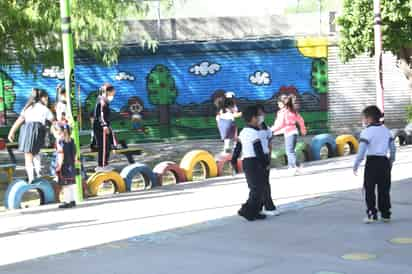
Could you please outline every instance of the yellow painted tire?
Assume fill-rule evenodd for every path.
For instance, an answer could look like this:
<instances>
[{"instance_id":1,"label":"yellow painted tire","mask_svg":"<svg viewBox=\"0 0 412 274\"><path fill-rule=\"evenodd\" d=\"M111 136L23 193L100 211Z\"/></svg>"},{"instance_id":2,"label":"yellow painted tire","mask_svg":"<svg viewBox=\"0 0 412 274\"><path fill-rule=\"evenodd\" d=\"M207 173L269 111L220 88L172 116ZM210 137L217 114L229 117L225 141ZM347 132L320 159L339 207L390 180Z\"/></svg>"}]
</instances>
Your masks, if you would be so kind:
<instances>
[{"instance_id":1,"label":"yellow painted tire","mask_svg":"<svg viewBox=\"0 0 412 274\"><path fill-rule=\"evenodd\" d=\"M126 192L126 185L124 180L120 175L119 173L115 172L111 171L113 172L104 172L95 174L90 177L87 182L88 187L90 196L97 196L99 187L103 182L108 181L112 181L115 187L116 191L117 192L121 193Z\"/></svg>"},{"instance_id":2,"label":"yellow painted tire","mask_svg":"<svg viewBox=\"0 0 412 274\"><path fill-rule=\"evenodd\" d=\"M357 153L359 147L359 143L357 139L353 136L351 135L341 135L336 138L337 151L337 155L340 156L345 156L345 145L347 145L347 143L350 147L350 154L354 154Z\"/></svg>"},{"instance_id":3,"label":"yellow painted tire","mask_svg":"<svg viewBox=\"0 0 412 274\"><path fill-rule=\"evenodd\" d=\"M188 181L193 181L193 169L198 163L202 163L206 166L207 178L216 177L218 174L218 170L216 162L213 156L208 152L204 150L194 150L187 153L183 158L180 163L180 168L184 170L186 177Z\"/></svg>"}]
</instances>

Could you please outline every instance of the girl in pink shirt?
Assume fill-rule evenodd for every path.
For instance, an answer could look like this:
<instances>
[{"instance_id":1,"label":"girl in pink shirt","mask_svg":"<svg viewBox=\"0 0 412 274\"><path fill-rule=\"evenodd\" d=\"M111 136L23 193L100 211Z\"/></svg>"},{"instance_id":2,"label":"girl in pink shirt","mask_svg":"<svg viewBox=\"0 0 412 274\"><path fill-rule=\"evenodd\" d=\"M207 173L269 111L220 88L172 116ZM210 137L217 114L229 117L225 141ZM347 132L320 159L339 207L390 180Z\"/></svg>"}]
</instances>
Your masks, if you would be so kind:
<instances>
[{"instance_id":1,"label":"girl in pink shirt","mask_svg":"<svg viewBox=\"0 0 412 274\"><path fill-rule=\"evenodd\" d=\"M296 175L299 171L300 164L296 158L295 149L299 132L297 126L298 123L302 136L306 135L306 130L304 121L300 114L295 109L292 96L281 95L278 100L278 104L279 110L277 114L276 120L272 128L275 135L283 134L285 141L285 148L288 160L288 166L295 170Z\"/></svg>"}]
</instances>

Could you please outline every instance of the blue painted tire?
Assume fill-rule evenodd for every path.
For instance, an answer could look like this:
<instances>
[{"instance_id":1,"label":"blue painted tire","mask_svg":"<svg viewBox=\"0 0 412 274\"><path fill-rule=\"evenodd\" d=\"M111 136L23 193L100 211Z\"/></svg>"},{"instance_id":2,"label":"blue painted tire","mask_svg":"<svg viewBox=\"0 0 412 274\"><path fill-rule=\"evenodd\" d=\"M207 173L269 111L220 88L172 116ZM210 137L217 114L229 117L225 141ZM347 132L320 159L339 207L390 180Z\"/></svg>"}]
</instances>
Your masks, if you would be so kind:
<instances>
[{"instance_id":1,"label":"blue painted tire","mask_svg":"<svg viewBox=\"0 0 412 274\"><path fill-rule=\"evenodd\" d=\"M44 179L40 178L35 180L30 184L29 184L24 181L20 180L10 186L10 190L6 192L5 200L5 204L6 208L11 209L17 209L21 208L21 201L25 192L35 189L39 191L41 199L41 205L53 203L55 202L55 192L51 183Z\"/></svg>"},{"instance_id":2,"label":"blue painted tire","mask_svg":"<svg viewBox=\"0 0 412 274\"><path fill-rule=\"evenodd\" d=\"M126 167L122 170L120 174L121 176L124 180L126 184L126 189L129 193L131 190L132 182L134 177L139 174L143 175L145 179L145 188L151 188L159 186L158 180L157 177L149 167L143 164L139 163L135 163Z\"/></svg>"},{"instance_id":3,"label":"blue painted tire","mask_svg":"<svg viewBox=\"0 0 412 274\"><path fill-rule=\"evenodd\" d=\"M321 160L321 154L320 156L321 149L323 146L327 146L328 150L328 158L332 157L335 155L336 149L336 138L329 134L320 134L315 136L312 140L311 145L311 155L314 161L315 160Z\"/></svg>"},{"instance_id":4,"label":"blue painted tire","mask_svg":"<svg viewBox=\"0 0 412 274\"><path fill-rule=\"evenodd\" d=\"M15 179L12 183L8 185L7 189L4 195L4 204L5 208L9 209L9 201L10 199L13 200L15 195L15 190L22 186L22 185L26 185L27 183L25 180L21 179Z\"/></svg>"}]
</instances>

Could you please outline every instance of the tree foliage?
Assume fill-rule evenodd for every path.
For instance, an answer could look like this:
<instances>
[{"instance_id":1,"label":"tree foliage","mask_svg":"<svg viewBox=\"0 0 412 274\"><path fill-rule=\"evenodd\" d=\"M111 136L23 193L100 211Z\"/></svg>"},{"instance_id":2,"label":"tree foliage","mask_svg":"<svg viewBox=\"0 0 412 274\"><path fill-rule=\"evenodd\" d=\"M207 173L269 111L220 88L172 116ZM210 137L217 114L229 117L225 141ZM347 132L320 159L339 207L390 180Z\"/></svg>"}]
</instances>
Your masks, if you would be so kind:
<instances>
[{"instance_id":1,"label":"tree foliage","mask_svg":"<svg viewBox=\"0 0 412 274\"><path fill-rule=\"evenodd\" d=\"M147 78L147 87L149 95L150 102L154 105L167 105L174 104L177 96L177 91L173 77L170 72L168 68L163 65L156 65L151 71Z\"/></svg>"},{"instance_id":2,"label":"tree foliage","mask_svg":"<svg viewBox=\"0 0 412 274\"><path fill-rule=\"evenodd\" d=\"M340 27L340 32L339 43L341 59L345 62L361 54L366 53L372 56L374 53L374 21L373 0L344 0L343 14L338 18L337 22ZM399 58L399 64L405 75L408 79L412 81L411 65L412 47L412 0L381 0L382 32L383 50L391 52Z\"/></svg>"},{"instance_id":3,"label":"tree foliage","mask_svg":"<svg viewBox=\"0 0 412 274\"><path fill-rule=\"evenodd\" d=\"M0 0L0 64L5 65L19 63L25 71L36 72L36 64L53 65L59 65L63 63L62 54L61 39L60 2L56 0ZM71 19L75 50L84 50L93 56L96 60L109 65L117 62L124 28L122 20L125 12L130 12L131 8L135 10L135 13L144 16L149 10L148 1L116 0L71 0L72 14ZM145 37L140 37L143 44L152 49L156 48L156 43Z\"/></svg>"}]
</instances>

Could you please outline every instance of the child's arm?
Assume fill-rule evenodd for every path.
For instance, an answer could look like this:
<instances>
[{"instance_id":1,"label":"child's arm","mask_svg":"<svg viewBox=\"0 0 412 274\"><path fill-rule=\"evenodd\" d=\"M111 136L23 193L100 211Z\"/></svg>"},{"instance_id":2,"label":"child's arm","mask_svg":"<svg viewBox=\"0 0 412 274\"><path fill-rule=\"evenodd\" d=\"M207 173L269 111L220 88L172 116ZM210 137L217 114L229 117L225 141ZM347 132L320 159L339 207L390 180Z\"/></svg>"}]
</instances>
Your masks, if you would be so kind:
<instances>
[{"instance_id":1,"label":"child's arm","mask_svg":"<svg viewBox=\"0 0 412 274\"><path fill-rule=\"evenodd\" d=\"M238 172L237 167L237 162L239 157L240 157L242 149L242 145L241 145L240 141L238 141L233 151L231 161L232 168L236 170L236 172Z\"/></svg>"},{"instance_id":2,"label":"child's arm","mask_svg":"<svg viewBox=\"0 0 412 274\"><path fill-rule=\"evenodd\" d=\"M281 133L280 131L285 125L284 113L283 111L279 111L277 114L276 120L275 120L274 124L271 129L274 134L277 135Z\"/></svg>"},{"instance_id":3,"label":"child's arm","mask_svg":"<svg viewBox=\"0 0 412 274\"><path fill-rule=\"evenodd\" d=\"M300 129L302 136L305 136L307 132L305 125L304 120L301 115L297 113L297 122L300 128Z\"/></svg>"},{"instance_id":4,"label":"child's arm","mask_svg":"<svg viewBox=\"0 0 412 274\"><path fill-rule=\"evenodd\" d=\"M19 127L23 124L25 120L23 116L19 116L17 120L15 122L10 130L8 135L8 139L10 142L14 142L15 137L15 133Z\"/></svg>"},{"instance_id":5,"label":"child's arm","mask_svg":"<svg viewBox=\"0 0 412 274\"><path fill-rule=\"evenodd\" d=\"M258 139L254 141L253 145L255 154L256 154L256 157L261 164L265 169L268 169L270 166L270 164L267 158L264 153L262 145L260 139Z\"/></svg>"},{"instance_id":6,"label":"child's arm","mask_svg":"<svg viewBox=\"0 0 412 274\"><path fill-rule=\"evenodd\" d=\"M362 132L360 138L360 143L357 156L356 157L354 164L353 170L355 175L357 175L358 168L365 157L367 150L367 149L369 142L368 138L365 136L364 132Z\"/></svg>"},{"instance_id":7,"label":"child's arm","mask_svg":"<svg viewBox=\"0 0 412 274\"><path fill-rule=\"evenodd\" d=\"M58 141L57 143L57 159L56 172L60 172L61 170L64 158L63 148L62 147L60 143Z\"/></svg>"}]
</instances>

